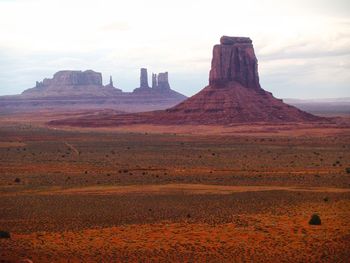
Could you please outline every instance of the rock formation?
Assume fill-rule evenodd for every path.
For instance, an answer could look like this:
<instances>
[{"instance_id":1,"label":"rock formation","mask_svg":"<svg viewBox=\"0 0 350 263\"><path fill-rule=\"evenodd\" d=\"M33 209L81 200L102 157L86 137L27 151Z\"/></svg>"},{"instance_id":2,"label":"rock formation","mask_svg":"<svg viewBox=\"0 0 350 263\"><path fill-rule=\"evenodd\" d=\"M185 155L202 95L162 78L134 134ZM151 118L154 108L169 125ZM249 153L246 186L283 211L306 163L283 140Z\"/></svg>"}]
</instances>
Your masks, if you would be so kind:
<instances>
[{"instance_id":1,"label":"rock formation","mask_svg":"<svg viewBox=\"0 0 350 263\"><path fill-rule=\"evenodd\" d=\"M170 86L168 78L168 72L163 72L165 73L159 73L158 75L154 73L152 73L152 87L153 89L168 90L170 89Z\"/></svg>"},{"instance_id":2,"label":"rock formation","mask_svg":"<svg viewBox=\"0 0 350 263\"><path fill-rule=\"evenodd\" d=\"M154 73L153 78L153 88L148 87L147 73L147 69L141 69L141 83L143 87L136 89L136 92L122 92L122 90L114 87L112 76L110 76L108 85L102 85L102 74L91 70L83 71L60 71L54 74L53 78L47 78L42 81L37 81L35 87L24 91L21 95L17 95L0 97L0 112L27 112L45 109L51 110L70 111L74 109L84 109L88 110L101 109L111 109L119 111L134 112L161 110L174 106L186 99L187 97L171 89L158 89L158 78Z\"/></svg>"},{"instance_id":3,"label":"rock formation","mask_svg":"<svg viewBox=\"0 0 350 263\"><path fill-rule=\"evenodd\" d=\"M157 78L157 74L152 73L152 88L156 88L158 85Z\"/></svg>"},{"instance_id":4,"label":"rock formation","mask_svg":"<svg viewBox=\"0 0 350 263\"><path fill-rule=\"evenodd\" d=\"M147 69L145 68L141 68L140 73L140 88L149 88L148 81L148 76Z\"/></svg>"},{"instance_id":5,"label":"rock formation","mask_svg":"<svg viewBox=\"0 0 350 263\"><path fill-rule=\"evenodd\" d=\"M165 73L159 73L158 75L157 84L156 88L164 90L169 89L170 89L170 87L168 79L168 72L163 72Z\"/></svg>"},{"instance_id":6,"label":"rock formation","mask_svg":"<svg viewBox=\"0 0 350 263\"><path fill-rule=\"evenodd\" d=\"M179 104L167 110L163 111L133 114L128 114L117 116L109 116L108 121L105 118L98 121L90 121L86 119L74 120L70 123L98 126L113 125L136 124L179 125L187 124L194 125L228 125L236 123L263 123L270 124L290 122L303 122L328 121L328 119L320 117L307 113L285 103L281 100L273 97L272 94L262 89L259 83L258 66L251 39L244 37L231 37L223 36L220 40L220 44L214 46L213 55L209 77L209 85L195 95ZM161 83L167 83L167 75L166 73L157 78L159 88Z\"/></svg>"},{"instance_id":7,"label":"rock formation","mask_svg":"<svg viewBox=\"0 0 350 263\"><path fill-rule=\"evenodd\" d=\"M232 81L236 81L245 87L258 90L261 89L259 82L257 60L254 51L251 39L246 37L231 37L223 36L220 40L221 45L215 45L213 49L213 56L210 73L209 81L209 85L222 84Z\"/></svg>"},{"instance_id":8,"label":"rock formation","mask_svg":"<svg viewBox=\"0 0 350 263\"><path fill-rule=\"evenodd\" d=\"M209 85L197 94L176 106L167 110L167 112L154 117L154 122L174 123L179 124L187 123L192 124L225 124L236 123L259 122L271 123L292 122L318 121L323 119L300 110L283 102L282 100L274 98L271 93L264 90L260 87L258 71L258 65L251 39L246 37L231 37L223 36L220 40L220 44L213 47L213 55L209 77Z\"/></svg>"},{"instance_id":9,"label":"rock formation","mask_svg":"<svg viewBox=\"0 0 350 263\"><path fill-rule=\"evenodd\" d=\"M108 88L112 90L115 90L119 92L120 93L122 93L122 90L120 89L115 88L113 82L112 76L110 76L109 84L105 85L104 87L105 89Z\"/></svg>"},{"instance_id":10,"label":"rock formation","mask_svg":"<svg viewBox=\"0 0 350 263\"><path fill-rule=\"evenodd\" d=\"M60 71L54 74L54 77L51 79L45 79L39 84L42 86L58 86L75 85L79 86L80 85L93 85L102 86L102 74L98 72L95 72L91 70L83 71L85 72L79 71L71 71L68 70L64 71Z\"/></svg>"},{"instance_id":11,"label":"rock formation","mask_svg":"<svg viewBox=\"0 0 350 263\"><path fill-rule=\"evenodd\" d=\"M109 96L117 94L121 92L121 90L114 87L112 79L110 77L110 82L107 86L103 86L102 81L102 74L98 72L92 70L80 71L76 71L66 70L55 73L52 79L46 78L40 82L37 81L35 87L31 89L26 90L21 94L26 97L54 97L89 96L89 97L93 96L97 97L104 96Z\"/></svg>"},{"instance_id":12,"label":"rock formation","mask_svg":"<svg viewBox=\"0 0 350 263\"><path fill-rule=\"evenodd\" d=\"M148 96L156 97L175 98L179 100L179 102L183 101L186 97L183 95L171 89L170 86L168 78L168 72L160 73L158 74L152 73L152 87L148 87L147 73L147 69L143 68L141 68L140 83L140 87L135 89L134 88L133 94L137 95Z\"/></svg>"}]
</instances>

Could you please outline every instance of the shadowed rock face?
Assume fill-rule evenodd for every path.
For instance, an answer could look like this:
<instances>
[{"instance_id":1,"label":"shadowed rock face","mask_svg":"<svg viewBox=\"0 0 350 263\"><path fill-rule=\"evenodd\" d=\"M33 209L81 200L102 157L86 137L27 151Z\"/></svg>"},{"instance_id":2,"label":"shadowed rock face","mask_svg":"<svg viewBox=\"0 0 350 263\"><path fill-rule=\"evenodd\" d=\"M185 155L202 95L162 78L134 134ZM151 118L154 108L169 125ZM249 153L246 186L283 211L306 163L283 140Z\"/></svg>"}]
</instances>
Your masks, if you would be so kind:
<instances>
[{"instance_id":1,"label":"shadowed rock face","mask_svg":"<svg viewBox=\"0 0 350 263\"><path fill-rule=\"evenodd\" d=\"M223 36L220 40L221 45L215 45L213 51L213 56L211 66L209 81L209 85L222 84L229 81L235 81L248 88L257 89L261 89L259 82L257 60L254 51L251 39L244 37L231 37Z\"/></svg>"}]
</instances>

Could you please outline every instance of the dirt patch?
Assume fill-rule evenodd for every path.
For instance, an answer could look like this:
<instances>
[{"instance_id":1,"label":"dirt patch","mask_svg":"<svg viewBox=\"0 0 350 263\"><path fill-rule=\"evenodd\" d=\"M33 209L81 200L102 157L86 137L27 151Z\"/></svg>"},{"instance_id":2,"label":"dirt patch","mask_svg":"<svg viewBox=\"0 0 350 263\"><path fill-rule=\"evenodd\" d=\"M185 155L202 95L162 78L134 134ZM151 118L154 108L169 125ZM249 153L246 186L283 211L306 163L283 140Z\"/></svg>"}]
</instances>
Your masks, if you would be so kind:
<instances>
[{"instance_id":1,"label":"dirt patch","mask_svg":"<svg viewBox=\"0 0 350 263\"><path fill-rule=\"evenodd\" d=\"M0 141L0 148L4 148L17 147L22 147L26 145L25 143L19 142L8 142Z\"/></svg>"},{"instance_id":2,"label":"dirt patch","mask_svg":"<svg viewBox=\"0 0 350 263\"><path fill-rule=\"evenodd\" d=\"M194 194L228 194L246 192L271 191L283 191L306 192L341 193L346 193L350 192L349 188L314 187L298 187L276 186L231 186L215 185L193 184L158 184L156 185L141 185L119 186L95 186L74 188L62 189L53 188L49 189L16 191L15 193L10 193L7 195L17 195L21 194L26 195L31 195L35 194L44 195L73 195L77 194L90 195L123 195L127 194L134 195L158 195L181 194L193 195Z\"/></svg>"}]
</instances>

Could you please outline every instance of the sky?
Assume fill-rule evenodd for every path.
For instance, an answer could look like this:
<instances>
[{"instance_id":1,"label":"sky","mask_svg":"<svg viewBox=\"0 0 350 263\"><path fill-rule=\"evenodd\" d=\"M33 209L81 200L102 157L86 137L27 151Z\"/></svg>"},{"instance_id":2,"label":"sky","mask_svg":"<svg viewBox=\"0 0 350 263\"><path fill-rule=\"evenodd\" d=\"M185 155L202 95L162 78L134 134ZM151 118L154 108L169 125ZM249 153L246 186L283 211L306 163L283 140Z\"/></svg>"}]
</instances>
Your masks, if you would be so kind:
<instances>
[{"instance_id":1,"label":"sky","mask_svg":"<svg viewBox=\"0 0 350 263\"><path fill-rule=\"evenodd\" d=\"M130 91L139 86L139 69L146 66L148 74L168 71L170 84L172 88L188 96L195 94L208 84L208 79L213 46L218 43L221 35L238 36L247 36L252 39L258 61L261 86L279 98L323 98L350 97L350 0L218 0L214 1L192 0L178 0L174 1L158 0L97 0L0 0L0 95L20 94L23 90L35 86L35 81L53 77L54 73L60 70L83 70L92 69L102 73L104 83L108 83L109 75L113 75L114 85L126 91Z\"/></svg>"}]
</instances>

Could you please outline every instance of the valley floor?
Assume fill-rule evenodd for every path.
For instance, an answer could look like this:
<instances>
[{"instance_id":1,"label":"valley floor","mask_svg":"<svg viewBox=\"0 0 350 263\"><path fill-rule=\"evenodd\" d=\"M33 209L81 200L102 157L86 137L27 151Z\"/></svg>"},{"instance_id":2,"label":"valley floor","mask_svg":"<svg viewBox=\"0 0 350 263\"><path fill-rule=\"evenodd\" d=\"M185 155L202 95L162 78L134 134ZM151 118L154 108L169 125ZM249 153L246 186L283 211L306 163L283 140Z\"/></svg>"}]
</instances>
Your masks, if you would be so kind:
<instances>
[{"instance_id":1,"label":"valley floor","mask_svg":"<svg viewBox=\"0 0 350 263\"><path fill-rule=\"evenodd\" d=\"M159 133L120 130L63 130L22 122L2 121L0 125L0 230L10 232L11 238L0 238L0 262L20 262L27 259L37 262L249 262L346 262L350 257L350 173L345 172L350 165L350 134L347 130L339 131L332 128L292 136L292 132L248 132L220 134L209 132L195 135L174 132L163 134L159 127L154 129ZM309 220L314 213L319 214L322 225L309 225Z\"/></svg>"}]
</instances>

